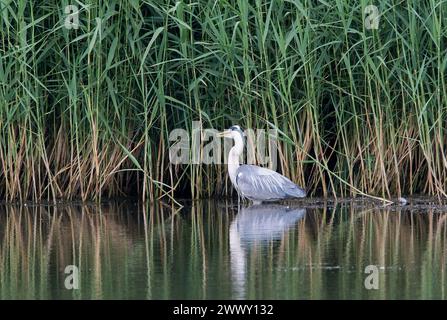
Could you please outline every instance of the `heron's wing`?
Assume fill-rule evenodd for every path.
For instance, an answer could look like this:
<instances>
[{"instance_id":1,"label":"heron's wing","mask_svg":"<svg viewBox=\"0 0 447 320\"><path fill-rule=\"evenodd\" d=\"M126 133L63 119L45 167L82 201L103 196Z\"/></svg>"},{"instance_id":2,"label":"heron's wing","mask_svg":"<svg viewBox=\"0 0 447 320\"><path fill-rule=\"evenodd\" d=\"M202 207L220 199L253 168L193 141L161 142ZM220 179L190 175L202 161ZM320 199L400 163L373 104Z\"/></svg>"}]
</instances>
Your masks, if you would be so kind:
<instances>
[{"instance_id":1,"label":"heron's wing","mask_svg":"<svg viewBox=\"0 0 447 320\"><path fill-rule=\"evenodd\" d=\"M250 199L267 200L283 199L293 197L305 197L306 194L304 190L299 187L287 178L276 172L269 169L251 165L243 165L238 168L236 179L237 186L242 195Z\"/></svg>"}]
</instances>

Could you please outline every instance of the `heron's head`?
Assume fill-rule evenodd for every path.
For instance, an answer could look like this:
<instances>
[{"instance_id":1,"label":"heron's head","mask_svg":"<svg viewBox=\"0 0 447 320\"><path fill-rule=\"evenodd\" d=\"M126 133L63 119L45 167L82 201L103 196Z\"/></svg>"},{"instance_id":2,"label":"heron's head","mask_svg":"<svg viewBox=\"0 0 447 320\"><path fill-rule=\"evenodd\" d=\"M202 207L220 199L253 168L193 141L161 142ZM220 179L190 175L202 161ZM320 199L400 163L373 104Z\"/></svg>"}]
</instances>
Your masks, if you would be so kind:
<instances>
[{"instance_id":1,"label":"heron's head","mask_svg":"<svg viewBox=\"0 0 447 320\"><path fill-rule=\"evenodd\" d=\"M241 137L242 139L246 136L245 134L239 125L233 125L228 129L222 132L217 134L218 137L224 137L231 138L235 139Z\"/></svg>"}]
</instances>

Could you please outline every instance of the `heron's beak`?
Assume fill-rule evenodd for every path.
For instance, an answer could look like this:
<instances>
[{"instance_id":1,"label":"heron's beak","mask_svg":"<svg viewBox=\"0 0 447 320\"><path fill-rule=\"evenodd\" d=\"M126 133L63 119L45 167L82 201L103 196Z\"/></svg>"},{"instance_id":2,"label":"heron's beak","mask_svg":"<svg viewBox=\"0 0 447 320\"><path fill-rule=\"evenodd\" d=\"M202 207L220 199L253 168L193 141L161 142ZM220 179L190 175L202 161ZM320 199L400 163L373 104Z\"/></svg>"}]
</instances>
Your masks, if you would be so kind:
<instances>
[{"instance_id":1,"label":"heron's beak","mask_svg":"<svg viewBox=\"0 0 447 320\"><path fill-rule=\"evenodd\" d=\"M217 133L216 136L217 137L231 137L231 130L225 130L225 131Z\"/></svg>"}]
</instances>

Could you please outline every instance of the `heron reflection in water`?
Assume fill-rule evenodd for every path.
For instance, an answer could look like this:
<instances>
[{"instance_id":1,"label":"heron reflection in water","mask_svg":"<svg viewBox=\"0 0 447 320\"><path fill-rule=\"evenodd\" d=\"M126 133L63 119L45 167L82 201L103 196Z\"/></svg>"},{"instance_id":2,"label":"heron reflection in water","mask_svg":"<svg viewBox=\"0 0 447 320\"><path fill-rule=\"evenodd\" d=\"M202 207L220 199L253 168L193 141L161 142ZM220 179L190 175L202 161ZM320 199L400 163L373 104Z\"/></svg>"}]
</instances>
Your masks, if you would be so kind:
<instances>
[{"instance_id":1,"label":"heron reflection in water","mask_svg":"<svg viewBox=\"0 0 447 320\"><path fill-rule=\"evenodd\" d=\"M246 268L247 252L257 245L259 246L268 245L271 241L280 240L286 231L294 227L298 221L305 216L306 209L275 204L267 204L263 205L255 205L248 207L240 207L238 214L232 222L229 231L230 253L230 260L234 298L239 299L245 299L246 275Z\"/></svg>"}]
</instances>

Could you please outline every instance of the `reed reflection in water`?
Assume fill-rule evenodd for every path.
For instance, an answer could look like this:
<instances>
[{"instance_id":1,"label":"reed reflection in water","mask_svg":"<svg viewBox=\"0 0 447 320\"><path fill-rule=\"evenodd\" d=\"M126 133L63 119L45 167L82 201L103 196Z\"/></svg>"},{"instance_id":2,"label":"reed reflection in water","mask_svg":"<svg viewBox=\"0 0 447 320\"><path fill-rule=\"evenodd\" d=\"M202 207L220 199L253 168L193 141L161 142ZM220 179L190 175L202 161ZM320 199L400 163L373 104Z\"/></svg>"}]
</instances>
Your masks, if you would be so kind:
<instances>
[{"instance_id":1,"label":"reed reflection in water","mask_svg":"<svg viewBox=\"0 0 447 320\"><path fill-rule=\"evenodd\" d=\"M53 299L247 299L410 299L427 298L444 299L446 287L446 214L433 212L389 211L382 209L355 209L347 204L334 209L289 207L280 205L256 206L241 208L225 202L202 201L190 203L180 210L162 204L142 206L113 202L100 206L90 205L38 206L0 206L0 299ZM76 265L80 272L80 289L67 290L63 284L67 276L64 272L67 265ZM366 265L379 265L379 290L367 290L364 285Z\"/></svg>"}]
</instances>

